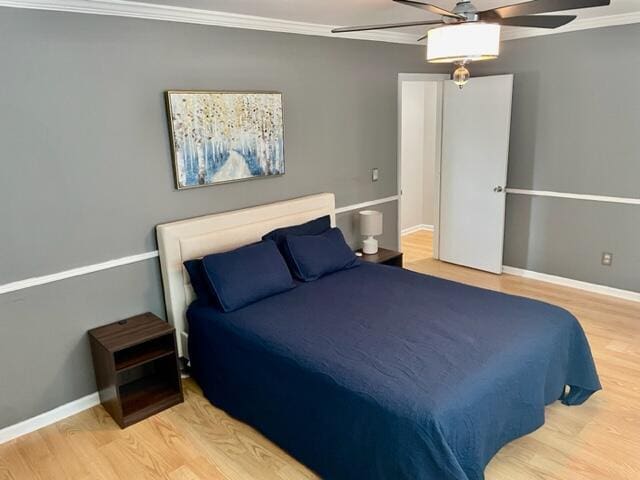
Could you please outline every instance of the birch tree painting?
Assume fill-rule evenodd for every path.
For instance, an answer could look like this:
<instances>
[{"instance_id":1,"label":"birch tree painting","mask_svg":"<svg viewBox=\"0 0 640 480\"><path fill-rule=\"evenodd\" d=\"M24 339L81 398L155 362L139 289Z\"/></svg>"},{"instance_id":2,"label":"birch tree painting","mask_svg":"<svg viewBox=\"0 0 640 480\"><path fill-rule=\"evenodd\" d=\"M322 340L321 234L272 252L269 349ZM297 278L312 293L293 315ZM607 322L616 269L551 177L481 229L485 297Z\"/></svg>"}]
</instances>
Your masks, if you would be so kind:
<instances>
[{"instance_id":1,"label":"birch tree painting","mask_svg":"<svg viewBox=\"0 0 640 480\"><path fill-rule=\"evenodd\" d=\"M259 177L264 177L284 174L284 137L281 93L179 92L168 92L168 103L177 186L180 189Z\"/></svg>"}]
</instances>

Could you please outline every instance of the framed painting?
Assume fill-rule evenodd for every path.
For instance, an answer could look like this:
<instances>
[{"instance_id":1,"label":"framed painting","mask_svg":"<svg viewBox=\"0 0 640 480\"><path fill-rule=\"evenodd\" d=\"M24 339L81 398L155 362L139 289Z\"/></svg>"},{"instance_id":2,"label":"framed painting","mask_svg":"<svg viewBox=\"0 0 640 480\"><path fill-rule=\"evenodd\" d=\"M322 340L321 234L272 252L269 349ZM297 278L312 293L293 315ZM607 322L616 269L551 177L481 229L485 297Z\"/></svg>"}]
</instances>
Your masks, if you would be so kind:
<instances>
[{"instance_id":1,"label":"framed painting","mask_svg":"<svg viewBox=\"0 0 640 480\"><path fill-rule=\"evenodd\" d=\"M275 92L239 92L169 91L166 96L176 184L177 189L183 189L253 179L283 175L285 171L282 93Z\"/></svg>"}]
</instances>

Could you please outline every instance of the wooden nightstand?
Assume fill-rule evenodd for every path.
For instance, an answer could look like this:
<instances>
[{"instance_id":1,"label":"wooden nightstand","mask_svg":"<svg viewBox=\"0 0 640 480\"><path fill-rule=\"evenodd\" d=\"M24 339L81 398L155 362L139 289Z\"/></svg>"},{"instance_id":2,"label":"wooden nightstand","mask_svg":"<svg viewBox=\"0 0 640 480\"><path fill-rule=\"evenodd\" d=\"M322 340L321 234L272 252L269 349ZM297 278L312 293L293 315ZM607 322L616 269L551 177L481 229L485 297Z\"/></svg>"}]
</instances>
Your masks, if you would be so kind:
<instances>
[{"instance_id":1,"label":"wooden nightstand","mask_svg":"<svg viewBox=\"0 0 640 480\"><path fill-rule=\"evenodd\" d=\"M392 266L403 267L403 253L401 252L383 248L379 248L377 254L363 254L357 258L372 263L383 264ZM361 249L357 251L361 253Z\"/></svg>"},{"instance_id":2,"label":"wooden nightstand","mask_svg":"<svg viewBox=\"0 0 640 480\"><path fill-rule=\"evenodd\" d=\"M122 429L183 401L181 378L179 369L174 328L167 323L151 313L147 313L90 330L89 335L96 379L102 404Z\"/></svg>"}]
</instances>

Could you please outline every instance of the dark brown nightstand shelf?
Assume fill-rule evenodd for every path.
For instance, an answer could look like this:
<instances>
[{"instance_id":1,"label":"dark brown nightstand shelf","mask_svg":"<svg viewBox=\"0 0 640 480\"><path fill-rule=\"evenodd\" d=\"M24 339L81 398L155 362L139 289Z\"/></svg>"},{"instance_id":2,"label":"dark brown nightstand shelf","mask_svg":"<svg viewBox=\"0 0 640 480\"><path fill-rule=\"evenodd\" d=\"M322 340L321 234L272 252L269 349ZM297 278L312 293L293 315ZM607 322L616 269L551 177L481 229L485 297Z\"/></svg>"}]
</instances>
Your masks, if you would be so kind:
<instances>
[{"instance_id":1,"label":"dark brown nightstand shelf","mask_svg":"<svg viewBox=\"0 0 640 480\"><path fill-rule=\"evenodd\" d=\"M401 252L383 248L379 248L377 254L363 254L357 258L359 258L364 261L372 263L383 264L392 266L403 267L403 253ZM359 249L358 252L363 253Z\"/></svg>"},{"instance_id":2,"label":"dark brown nightstand shelf","mask_svg":"<svg viewBox=\"0 0 640 480\"><path fill-rule=\"evenodd\" d=\"M176 391L174 384L161 375L151 375L153 376L143 377L130 383L125 384L119 387L123 414L125 421L130 424L154 414L183 401L180 392Z\"/></svg>"},{"instance_id":3,"label":"dark brown nightstand shelf","mask_svg":"<svg viewBox=\"0 0 640 480\"><path fill-rule=\"evenodd\" d=\"M127 348L114 354L116 371L120 371L139 366L167 355L173 355L175 351L173 343L173 339L171 335L166 335L157 339L151 340L142 344Z\"/></svg>"},{"instance_id":4,"label":"dark brown nightstand shelf","mask_svg":"<svg viewBox=\"0 0 640 480\"><path fill-rule=\"evenodd\" d=\"M175 331L171 326L151 313L146 313L118 322L94 329L89 331L94 367L102 404L118 424L123 428L183 401L183 395L176 348Z\"/></svg>"}]
</instances>

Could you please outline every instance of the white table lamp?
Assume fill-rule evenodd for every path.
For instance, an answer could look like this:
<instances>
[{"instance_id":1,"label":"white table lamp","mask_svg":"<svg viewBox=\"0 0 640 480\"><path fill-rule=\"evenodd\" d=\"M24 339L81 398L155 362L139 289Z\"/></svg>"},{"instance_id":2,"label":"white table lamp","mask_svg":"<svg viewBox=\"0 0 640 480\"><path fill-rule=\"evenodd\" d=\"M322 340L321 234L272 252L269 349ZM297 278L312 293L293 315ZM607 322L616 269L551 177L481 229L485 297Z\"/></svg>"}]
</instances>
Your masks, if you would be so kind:
<instances>
[{"instance_id":1,"label":"white table lamp","mask_svg":"<svg viewBox=\"0 0 640 480\"><path fill-rule=\"evenodd\" d=\"M373 236L381 235L383 231L383 216L381 212L371 210L359 211L360 221L360 231L363 236L367 237L363 243L363 254L374 254L378 252L378 242Z\"/></svg>"}]
</instances>

